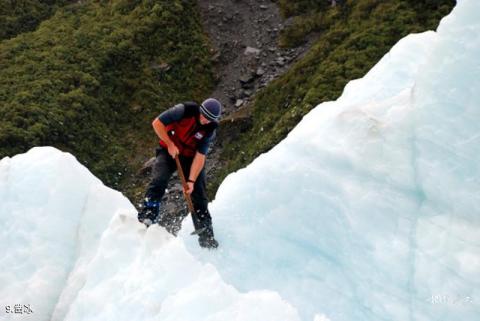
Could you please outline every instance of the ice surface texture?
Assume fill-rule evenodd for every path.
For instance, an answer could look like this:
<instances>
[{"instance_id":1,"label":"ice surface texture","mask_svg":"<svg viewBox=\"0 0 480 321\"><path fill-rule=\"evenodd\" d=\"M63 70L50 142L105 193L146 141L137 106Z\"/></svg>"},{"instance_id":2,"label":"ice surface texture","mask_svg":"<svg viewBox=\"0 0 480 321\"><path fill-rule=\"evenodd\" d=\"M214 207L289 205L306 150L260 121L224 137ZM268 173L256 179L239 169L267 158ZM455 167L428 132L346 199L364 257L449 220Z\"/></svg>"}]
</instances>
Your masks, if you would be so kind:
<instances>
[{"instance_id":1,"label":"ice surface texture","mask_svg":"<svg viewBox=\"0 0 480 321\"><path fill-rule=\"evenodd\" d=\"M23 316L31 320L100 320L104 321L159 320L183 321L196 320L220 321L283 320L300 321L297 311L275 292L264 290L241 293L223 281L213 265L200 263L186 249L181 239L176 239L157 225L148 229L137 221L135 209L122 194L106 187L70 155L49 147L32 149L27 153L0 161L0 244L3 255L0 259L0 301L2 308L0 319L15 320ZM12 311L17 304L21 305L22 316ZM32 312L23 315L25 304ZM10 306L12 313L6 313L6 306Z\"/></svg>"},{"instance_id":2,"label":"ice surface texture","mask_svg":"<svg viewBox=\"0 0 480 321\"><path fill-rule=\"evenodd\" d=\"M29 153L0 160L0 307L29 304L34 312L25 318L32 320L136 320L337 321L390 320L425 321L478 320L480 313L480 105L480 0L462 0L436 31L405 37L363 78L349 83L338 101L321 104L305 117L283 142L244 169L227 177L211 206L215 230L221 246L217 251L200 250L195 238L190 236L191 222L187 219L180 238L174 238L157 226L146 229L136 221L134 208L121 194L105 187L70 155L51 148L33 148ZM18 315L1 312L0 319L18 319Z\"/></svg>"},{"instance_id":3,"label":"ice surface texture","mask_svg":"<svg viewBox=\"0 0 480 321\"><path fill-rule=\"evenodd\" d=\"M275 290L298 309L303 320L312 320L317 312L335 321L408 320L423 321L480 320L480 1L459 1L452 14L443 20L438 30L403 38L363 79L351 81L338 101L321 104L306 116L284 141L247 167L228 177L221 186L211 207L217 234L222 247L220 253L206 256L186 238L188 248L200 259L215 265L225 280L243 291L260 288Z\"/></svg>"},{"instance_id":4,"label":"ice surface texture","mask_svg":"<svg viewBox=\"0 0 480 321\"><path fill-rule=\"evenodd\" d=\"M115 209L119 207L133 208L131 204L119 193L107 188L72 156L52 148L34 148L28 153L0 160L0 247L2 255L0 259L0 290L1 318L13 319L22 317L15 313L7 314L4 306L11 306L13 311L14 304L29 305L33 312L28 318L35 320L49 320L55 304L74 265L79 269L83 268L83 261L91 256L96 249L100 234L106 229Z\"/></svg>"}]
</instances>

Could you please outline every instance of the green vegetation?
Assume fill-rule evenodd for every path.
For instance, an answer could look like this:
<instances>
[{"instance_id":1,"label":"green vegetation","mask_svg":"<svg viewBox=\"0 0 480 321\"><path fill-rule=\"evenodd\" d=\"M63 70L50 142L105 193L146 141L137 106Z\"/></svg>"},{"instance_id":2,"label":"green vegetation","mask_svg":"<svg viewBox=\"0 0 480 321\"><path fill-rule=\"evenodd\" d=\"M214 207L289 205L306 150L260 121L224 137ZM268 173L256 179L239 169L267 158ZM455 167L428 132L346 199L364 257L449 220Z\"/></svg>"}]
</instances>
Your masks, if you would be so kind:
<instances>
[{"instance_id":1,"label":"green vegetation","mask_svg":"<svg viewBox=\"0 0 480 321\"><path fill-rule=\"evenodd\" d=\"M73 1L71 0L2 0L0 3L0 40L12 38L18 34L25 32L32 31L37 27L40 22L48 18L60 7L61 7Z\"/></svg>"},{"instance_id":2,"label":"green vegetation","mask_svg":"<svg viewBox=\"0 0 480 321\"><path fill-rule=\"evenodd\" d=\"M414 33L436 28L441 18L450 12L456 0L427 0L423 1L403 0L390 1L380 0L357 0L337 1L342 4L331 8L328 1L302 0L298 1L288 0L280 0L279 4L283 14L287 17L293 16L293 23L282 34L281 43L286 46L295 45L303 41L312 33L318 33L317 40L307 54L284 75L270 84L258 94L249 111L251 115L251 127L223 148L221 159L224 165L210 189L214 190L227 174L245 166L260 154L267 151L283 139L305 114L321 102L334 100L338 98L348 81L361 77L400 39L410 33Z\"/></svg>"},{"instance_id":3,"label":"green vegetation","mask_svg":"<svg viewBox=\"0 0 480 321\"><path fill-rule=\"evenodd\" d=\"M23 152L34 146L51 145L72 153L108 185L128 191L125 178L138 171L138 163L151 156L155 138L149 125L153 117L176 102L189 99L201 100L212 91L214 83L208 43L201 28L195 2L183 0L113 0L109 1L80 1L57 9L52 17L42 22L35 31L21 34L0 43L0 158Z\"/></svg>"},{"instance_id":4,"label":"green vegetation","mask_svg":"<svg viewBox=\"0 0 480 321\"><path fill-rule=\"evenodd\" d=\"M33 146L50 145L72 153L108 185L118 188L130 196L144 190L144 183L135 178L140 164L151 155L156 140L149 125L153 117L176 102L191 99L200 101L212 91L214 83L209 44L202 30L195 1L185 0L119 0L79 1L71 0L17 1L7 0L0 3L0 158L24 152ZM293 21L282 33L280 43L287 47L302 43L312 36L317 39L309 52L286 73L261 91L248 109L242 110L233 126L226 122L223 127L229 137L222 139L223 147L220 162L224 164L210 187L212 193L227 174L246 165L261 153L267 151L285 137L306 113L319 103L336 99L349 80L361 77L402 37L409 33L433 29L455 4L455 0L338 0L339 5L331 8L330 1L304 0L278 0L282 14Z\"/></svg>"}]
</instances>

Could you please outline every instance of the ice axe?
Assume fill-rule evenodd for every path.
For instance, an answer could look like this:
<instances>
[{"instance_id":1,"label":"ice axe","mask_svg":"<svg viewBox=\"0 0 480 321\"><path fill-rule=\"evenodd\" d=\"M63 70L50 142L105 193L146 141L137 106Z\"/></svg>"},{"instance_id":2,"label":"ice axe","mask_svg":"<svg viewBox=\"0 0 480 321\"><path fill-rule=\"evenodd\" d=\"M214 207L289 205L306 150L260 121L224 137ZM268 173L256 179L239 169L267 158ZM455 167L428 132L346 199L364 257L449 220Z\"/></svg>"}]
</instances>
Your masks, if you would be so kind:
<instances>
[{"instance_id":1,"label":"ice axe","mask_svg":"<svg viewBox=\"0 0 480 321\"><path fill-rule=\"evenodd\" d=\"M186 193L186 191L188 187L183 171L178 155L176 155L175 158L176 163L178 172L182 183L183 189L183 193L187 203L188 208L193 218L194 216L194 222L196 219L196 215L190 195ZM204 228L197 229L192 232L191 235L196 235L200 234L206 230L205 226Z\"/></svg>"}]
</instances>

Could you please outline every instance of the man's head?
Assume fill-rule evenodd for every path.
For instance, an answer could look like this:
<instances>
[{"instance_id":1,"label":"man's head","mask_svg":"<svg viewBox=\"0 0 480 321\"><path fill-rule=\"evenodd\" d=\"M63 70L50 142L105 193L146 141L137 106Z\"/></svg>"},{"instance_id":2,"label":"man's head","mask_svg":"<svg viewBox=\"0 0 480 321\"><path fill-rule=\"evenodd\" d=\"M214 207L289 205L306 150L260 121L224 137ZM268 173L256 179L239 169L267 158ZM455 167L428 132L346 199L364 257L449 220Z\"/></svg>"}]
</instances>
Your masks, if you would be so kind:
<instances>
[{"instance_id":1,"label":"man's head","mask_svg":"<svg viewBox=\"0 0 480 321\"><path fill-rule=\"evenodd\" d=\"M200 121L202 124L207 123L211 121L215 121L216 123L219 119L221 114L222 104L217 100L213 98L207 98L200 106Z\"/></svg>"}]
</instances>

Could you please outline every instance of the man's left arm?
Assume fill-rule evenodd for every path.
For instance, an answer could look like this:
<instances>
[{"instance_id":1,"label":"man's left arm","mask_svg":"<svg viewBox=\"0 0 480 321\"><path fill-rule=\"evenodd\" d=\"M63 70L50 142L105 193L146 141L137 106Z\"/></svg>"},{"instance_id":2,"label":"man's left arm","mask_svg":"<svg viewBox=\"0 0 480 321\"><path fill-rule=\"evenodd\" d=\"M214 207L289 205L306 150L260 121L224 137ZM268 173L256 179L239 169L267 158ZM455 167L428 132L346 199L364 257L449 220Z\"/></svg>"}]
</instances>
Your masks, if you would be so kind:
<instances>
[{"instance_id":1,"label":"man's left arm","mask_svg":"<svg viewBox=\"0 0 480 321\"><path fill-rule=\"evenodd\" d=\"M203 168L205 163L206 155L207 154L210 142L215 135L215 129L211 134L203 138L199 144L198 149L195 155L191 166L187 183L188 189L186 192L189 194L193 192L195 182Z\"/></svg>"},{"instance_id":2,"label":"man's left arm","mask_svg":"<svg viewBox=\"0 0 480 321\"><path fill-rule=\"evenodd\" d=\"M187 193L187 194L191 194L192 193L194 188L194 184L204 166L205 162L206 156L200 152L197 151L194 157L190 170L189 177L187 183L188 188Z\"/></svg>"}]
</instances>

